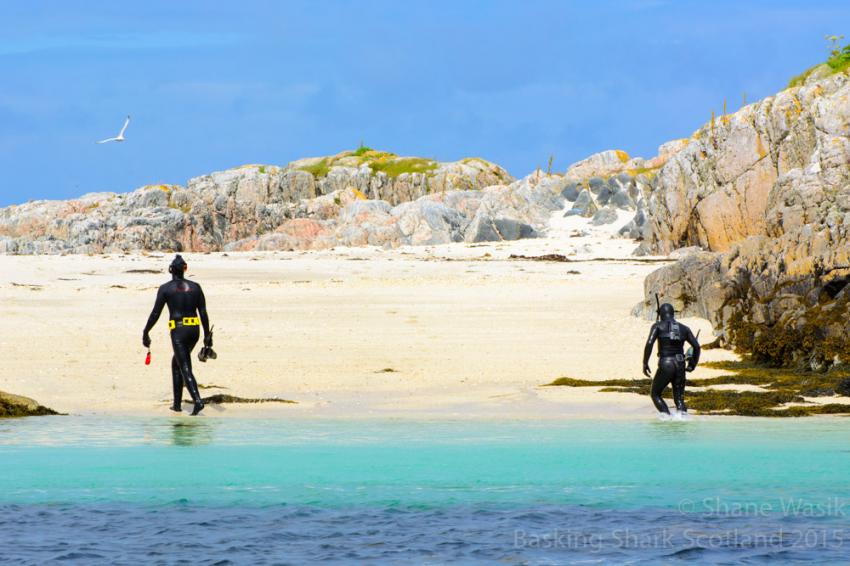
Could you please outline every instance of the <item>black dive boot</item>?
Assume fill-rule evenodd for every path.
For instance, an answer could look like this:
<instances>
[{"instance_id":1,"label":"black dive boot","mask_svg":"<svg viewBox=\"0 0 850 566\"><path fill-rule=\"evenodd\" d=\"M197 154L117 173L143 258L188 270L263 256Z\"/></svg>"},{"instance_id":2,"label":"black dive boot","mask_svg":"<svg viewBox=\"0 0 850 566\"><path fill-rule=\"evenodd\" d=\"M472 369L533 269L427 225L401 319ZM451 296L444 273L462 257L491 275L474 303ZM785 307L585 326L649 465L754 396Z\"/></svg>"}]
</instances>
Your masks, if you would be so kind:
<instances>
[{"instance_id":1,"label":"black dive boot","mask_svg":"<svg viewBox=\"0 0 850 566\"><path fill-rule=\"evenodd\" d=\"M194 416L198 415L204 408L204 404L199 392L197 385L194 379L190 377L190 378L186 380L186 386L189 391L194 403L194 407L191 415Z\"/></svg>"},{"instance_id":2,"label":"black dive boot","mask_svg":"<svg viewBox=\"0 0 850 566\"><path fill-rule=\"evenodd\" d=\"M205 406L202 400L198 400L200 401L195 402L193 410L191 414L191 416L195 416L199 414L204 408Z\"/></svg>"},{"instance_id":3,"label":"black dive boot","mask_svg":"<svg viewBox=\"0 0 850 566\"><path fill-rule=\"evenodd\" d=\"M674 380L672 384L673 397L676 408L680 414L685 415L687 414L687 408L684 399L684 394L686 378L683 376Z\"/></svg>"}]
</instances>

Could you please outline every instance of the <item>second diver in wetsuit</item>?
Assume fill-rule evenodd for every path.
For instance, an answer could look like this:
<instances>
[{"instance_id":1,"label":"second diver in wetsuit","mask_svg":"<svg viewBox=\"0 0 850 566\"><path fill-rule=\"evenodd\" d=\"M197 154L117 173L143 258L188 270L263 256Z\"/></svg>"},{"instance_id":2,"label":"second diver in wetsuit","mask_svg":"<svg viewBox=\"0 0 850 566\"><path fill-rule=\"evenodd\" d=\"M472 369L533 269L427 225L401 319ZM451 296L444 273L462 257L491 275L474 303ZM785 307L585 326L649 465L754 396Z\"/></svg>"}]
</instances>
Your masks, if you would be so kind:
<instances>
[{"instance_id":1,"label":"second diver in wetsuit","mask_svg":"<svg viewBox=\"0 0 850 566\"><path fill-rule=\"evenodd\" d=\"M169 326L173 350L172 367L173 395L174 400L171 410L181 412L183 386L187 388L195 405L191 415L197 415L204 407L192 369L191 354L199 339L201 325L204 331L204 345L212 348L212 338L204 294L200 285L192 281L185 279L186 263L181 256L177 255L169 266L169 271L172 275L172 280L162 285L158 290L155 303L143 332L143 344L147 349L151 342L149 332L160 317L163 307L167 304L169 312Z\"/></svg>"},{"instance_id":2,"label":"second diver in wetsuit","mask_svg":"<svg viewBox=\"0 0 850 566\"><path fill-rule=\"evenodd\" d=\"M658 411L669 415L669 409L661 395L668 384L672 384L673 396L676 407L682 414L687 411L684 399L686 372L694 371L699 360L700 348L698 341L688 327L675 320L673 306L666 302L660 306L658 312L661 320L653 324L644 350L643 361L643 374L650 378L649 359L655 342L658 341L658 365L651 387L651 398ZM686 341L693 348L693 355L686 361L683 348Z\"/></svg>"}]
</instances>

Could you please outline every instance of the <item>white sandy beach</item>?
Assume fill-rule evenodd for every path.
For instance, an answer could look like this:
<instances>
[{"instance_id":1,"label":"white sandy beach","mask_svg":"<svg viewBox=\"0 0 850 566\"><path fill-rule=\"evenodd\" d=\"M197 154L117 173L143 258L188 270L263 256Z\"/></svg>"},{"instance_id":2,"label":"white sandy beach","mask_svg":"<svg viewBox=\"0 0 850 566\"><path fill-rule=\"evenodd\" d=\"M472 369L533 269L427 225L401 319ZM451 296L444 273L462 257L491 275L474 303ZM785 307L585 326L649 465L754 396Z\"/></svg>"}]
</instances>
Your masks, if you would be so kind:
<instances>
[{"instance_id":1,"label":"white sandy beach","mask_svg":"<svg viewBox=\"0 0 850 566\"><path fill-rule=\"evenodd\" d=\"M590 235L569 237L586 222L578 218L554 222L550 237L509 243L450 245L401 249L351 248L323 252L186 254L190 277L203 286L215 332L217 360L194 366L200 384L221 387L202 391L249 397L277 397L297 401L297 405L271 404L209 406L205 415L275 414L342 417L455 417L510 418L655 417L650 400L631 394L598 393L594 388L541 388L561 375L587 379L640 378L640 361L649 323L629 315L641 297L644 277L660 265L631 259L634 242L608 239L610 228L594 229ZM0 390L25 395L64 413L166 413L170 395L170 346L165 314L152 333L153 364L145 366L140 334L154 301L156 288L167 279L168 254L157 253L101 256L0 256L1 344L5 362L0 369ZM567 254L575 263L538 262L507 259L510 254L534 256L549 253ZM706 320L684 319L708 341L711 329ZM728 351L708 351L703 360L730 358ZM698 369L694 377L713 375L709 369Z\"/></svg>"}]
</instances>

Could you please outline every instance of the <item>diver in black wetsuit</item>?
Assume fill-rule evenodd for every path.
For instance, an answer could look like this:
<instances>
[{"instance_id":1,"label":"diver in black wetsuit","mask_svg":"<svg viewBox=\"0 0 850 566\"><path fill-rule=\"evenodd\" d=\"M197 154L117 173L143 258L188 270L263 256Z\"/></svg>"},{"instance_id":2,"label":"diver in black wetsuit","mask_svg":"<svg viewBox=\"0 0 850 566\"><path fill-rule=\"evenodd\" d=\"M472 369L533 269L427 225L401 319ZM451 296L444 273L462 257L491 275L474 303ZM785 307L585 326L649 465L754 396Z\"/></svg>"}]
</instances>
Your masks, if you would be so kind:
<instances>
[{"instance_id":1,"label":"diver in black wetsuit","mask_svg":"<svg viewBox=\"0 0 850 566\"><path fill-rule=\"evenodd\" d=\"M199 338L199 325L204 326L204 345L212 348L212 338L204 295L200 285L184 278L187 265L181 256L177 255L168 268L173 279L159 288L154 306L143 332L143 344L147 349L151 342L149 332L160 317L163 308L167 303L169 311L169 325L173 350L172 367L173 391L174 402L171 409L180 413L182 404L182 391L185 383L194 403L192 415L197 415L204 407L197 384L192 372L191 353Z\"/></svg>"},{"instance_id":2,"label":"diver in black wetsuit","mask_svg":"<svg viewBox=\"0 0 850 566\"><path fill-rule=\"evenodd\" d=\"M674 308L668 303L660 305L658 312L661 320L653 324L644 350L643 361L643 374L650 378L649 360L655 341L659 343L659 362L651 387L651 399L659 412L669 414L668 407L661 394L668 384L672 384L673 396L676 407L682 414L687 411L684 401L685 372L691 372L696 368L700 354L700 345L690 329L674 319ZM693 354L688 360L686 368L683 346L686 341L692 346Z\"/></svg>"}]
</instances>

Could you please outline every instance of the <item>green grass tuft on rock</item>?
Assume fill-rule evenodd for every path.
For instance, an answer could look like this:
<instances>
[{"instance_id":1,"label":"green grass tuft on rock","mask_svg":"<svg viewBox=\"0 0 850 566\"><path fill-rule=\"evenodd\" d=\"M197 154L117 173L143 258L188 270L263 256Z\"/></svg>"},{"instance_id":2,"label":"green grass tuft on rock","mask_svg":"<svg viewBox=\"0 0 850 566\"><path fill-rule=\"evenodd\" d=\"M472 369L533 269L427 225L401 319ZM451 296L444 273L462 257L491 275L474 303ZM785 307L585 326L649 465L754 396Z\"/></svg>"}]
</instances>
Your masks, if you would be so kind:
<instances>
[{"instance_id":1,"label":"green grass tuft on rock","mask_svg":"<svg viewBox=\"0 0 850 566\"><path fill-rule=\"evenodd\" d=\"M361 156L369 152L375 151L373 149L369 147L364 145L361 143L361 145L351 154L354 156Z\"/></svg>"},{"instance_id":2,"label":"green grass tuft on rock","mask_svg":"<svg viewBox=\"0 0 850 566\"><path fill-rule=\"evenodd\" d=\"M390 152L376 150L366 146L361 146L356 150L343 152L338 155L323 158L312 164L300 166L298 169L309 173L318 179L326 177L332 167L340 165L355 166L367 165L375 173L383 173L390 177L394 178L406 173L427 173L436 169L438 165L436 161L428 159L415 157L400 157Z\"/></svg>"},{"instance_id":3,"label":"green grass tuft on rock","mask_svg":"<svg viewBox=\"0 0 850 566\"><path fill-rule=\"evenodd\" d=\"M391 158L389 159L380 159L372 161L368 163L369 167L376 173L382 172L393 179L403 174L420 173L427 173L437 168L437 162L422 158Z\"/></svg>"},{"instance_id":4,"label":"green grass tuft on rock","mask_svg":"<svg viewBox=\"0 0 850 566\"><path fill-rule=\"evenodd\" d=\"M829 57L826 62L817 64L791 79L788 84L788 88L804 85L807 79L814 73L818 71L822 72L824 77L839 73L846 72L850 69L850 44L840 48L837 42L841 38L837 36L827 37L828 40L833 42Z\"/></svg>"},{"instance_id":5,"label":"green grass tuft on rock","mask_svg":"<svg viewBox=\"0 0 850 566\"><path fill-rule=\"evenodd\" d=\"M325 178L330 170L329 158L325 158L311 165L307 165L299 167L300 170L307 172L314 176L316 179Z\"/></svg>"},{"instance_id":6,"label":"green grass tuft on rock","mask_svg":"<svg viewBox=\"0 0 850 566\"><path fill-rule=\"evenodd\" d=\"M787 88L792 88L804 85L809 76L813 73L823 65L823 62L813 66L798 75L794 76L789 82Z\"/></svg>"}]
</instances>

